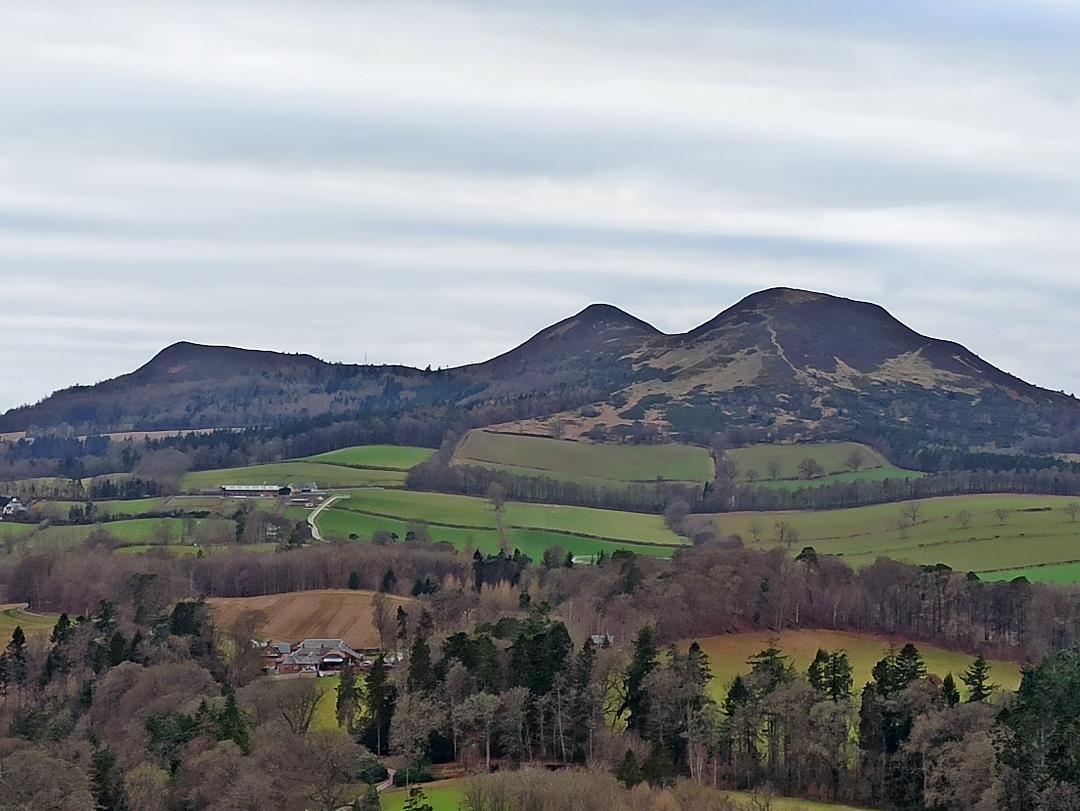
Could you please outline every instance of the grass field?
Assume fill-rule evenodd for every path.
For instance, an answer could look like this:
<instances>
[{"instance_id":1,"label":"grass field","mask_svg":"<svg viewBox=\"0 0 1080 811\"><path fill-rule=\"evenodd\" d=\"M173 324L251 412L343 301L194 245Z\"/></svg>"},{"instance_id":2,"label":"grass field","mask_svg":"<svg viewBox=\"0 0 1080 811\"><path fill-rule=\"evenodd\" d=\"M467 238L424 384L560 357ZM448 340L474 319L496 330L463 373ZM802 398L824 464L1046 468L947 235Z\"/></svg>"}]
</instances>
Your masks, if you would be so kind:
<instances>
[{"instance_id":1,"label":"grass field","mask_svg":"<svg viewBox=\"0 0 1080 811\"><path fill-rule=\"evenodd\" d=\"M406 446L373 445L346 448L307 457L305 461L338 465L350 467L405 471L428 460L436 452L432 449Z\"/></svg>"},{"instance_id":2,"label":"grass field","mask_svg":"<svg viewBox=\"0 0 1080 811\"><path fill-rule=\"evenodd\" d=\"M458 811L464 807L465 797L458 780L445 780L420 786L434 811ZM382 811L402 811L405 802L409 794L409 789L405 788L389 790L381 795L382 805Z\"/></svg>"},{"instance_id":3,"label":"grass field","mask_svg":"<svg viewBox=\"0 0 1080 811\"><path fill-rule=\"evenodd\" d=\"M185 492L199 492L216 490L225 484L242 485L316 483L321 487L352 487L373 486L390 487L404 485L404 471L374 470L354 468L338 464L329 464L305 461L291 461L227 469L190 472L181 479L181 489Z\"/></svg>"},{"instance_id":4,"label":"grass field","mask_svg":"<svg viewBox=\"0 0 1080 811\"><path fill-rule=\"evenodd\" d=\"M889 504L831 511L732 513L691 519L713 523L723 534L739 534L748 547L764 548L776 545L776 522L788 522L800 535L792 547L794 553L805 546L813 546L819 553L840 555L854 566L865 565L882 556L924 565L942 563L961 571L987 572L1080 561L1080 521L1071 520L1064 508L1077 498L1048 496L982 495L928 499L918 502L917 523L901 531L898 526L904 504ZM1077 571L1065 568L1043 574L1044 578L1063 582ZM755 525L760 531L759 541L753 539ZM1007 511L1003 518L997 515L998 510Z\"/></svg>"},{"instance_id":5,"label":"grass field","mask_svg":"<svg viewBox=\"0 0 1080 811\"><path fill-rule=\"evenodd\" d=\"M302 591L252 597L220 598L209 598L206 603L213 609L218 625L228 627L243 615L254 613L259 623L258 632L261 639L294 642L307 638L341 638L354 648L365 649L379 648L378 635L372 624L372 603L374 591L330 590ZM412 600L387 594L391 617L399 605L408 606Z\"/></svg>"},{"instance_id":6,"label":"grass field","mask_svg":"<svg viewBox=\"0 0 1080 811\"><path fill-rule=\"evenodd\" d=\"M585 443L519 435L498 434L482 430L473 430L468 433L453 455L455 463L476 465L503 470L511 474L541 476L567 481L617 483L639 482L652 483L657 481L705 483L713 478L713 467L709 452L703 448L677 444L635 446Z\"/></svg>"},{"instance_id":7,"label":"grass field","mask_svg":"<svg viewBox=\"0 0 1080 811\"><path fill-rule=\"evenodd\" d=\"M981 573L980 577L985 580L995 581L1008 580L1023 577L1032 582L1038 582L1056 584L1073 584L1080 583L1080 562L1010 569Z\"/></svg>"},{"instance_id":8,"label":"grass field","mask_svg":"<svg viewBox=\"0 0 1080 811\"><path fill-rule=\"evenodd\" d=\"M771 641L791 659L798 670L804 672L812 661L818 649L846 651L853 667L853 691L857 694L870 678L871 669L883 656L890 643L900 647L907 641L875 635L826 630L797 630L777 634L762 632L724 635L697 640L708 655L713 676L710 689L718 700L724 696L731 681L735 676L749 672L748 659L769 646ZM929 672L943 676L952 671L963 694L965 688L958 676L973 662L974 656L952 652L931 646L917 643ZM991 665L991 681L1011 690L1016 689L1020 681L1020 666L1015 662L993 661Z\"/></svg>"},{"instance_id":9,"label":"grass field","mask_svg":"<svg viewBox=\"0 0 1080 811\"><path fill-rule=\"evenodd\" d=\"M875 480L921 476L921 473L903 470L892 465L876 450L866 445L852 442L826 442L788 445L757 445L733 449L726 452L727 458L736 464L738 480L745 482L753 481L762 486L802 487L815 486L841 481ZM807 458L816 460L826 475L815 480L802 480L798 465ZM853 452L862 456L862 465L854 471L846 464ZM769 472L770 464L778 467L775 477Z\"/></svg>"},{"instance_id":10,"label":"grass field","mask_svg":"<svg viewBox=\"0 0 1080 811\"><path fill-rule=\"evenodd\" d=\"M465 796L458 780L447 780L421 786L434 811L459 811L465 807ZM769 807L775 811L860 811L857 807L791 798L773 798ZM408 795L408 789L395 789L382 794L382 811L402 811L404 803ZM750 795L738 792L718 792L749 809L753 808Z\"/></svg>"},{"instance_id":11,"label":"grass field","mask_svg":"<svg viewBox=\"0 0 1080 811\"><path fill-rule=\"evenodd\" d=\"M16 627L21 627L26 635L44 635L50 633L59 615L27 613L21 605L12 604L0 605L0 648L5 647Z\"/></svg>"},{"instance_id":12,"label":"grass field","mask_svg":"<svg viewBox=\"0 0 1080 811\"><path fill-rule=\"evenodd\" d=\"M372 490L356 494L339 502L318 517L319 527L325 537L343 539L353 535L367 541L375 531L384 530L396 533L403 539L410 520L428 522L430 535L436 540L445 540L460 548L470 544L484 552L496 552L500 544L494 510L487 500L462 496L408 491ZM619 549L629 549L644 554L669 555L686 540L668 530L660 516L567 506L525 504L511 502L504 507L510 545L537 560L549 546L559 545L578 556L590 556Z\"/></svg>"}]
</instances>

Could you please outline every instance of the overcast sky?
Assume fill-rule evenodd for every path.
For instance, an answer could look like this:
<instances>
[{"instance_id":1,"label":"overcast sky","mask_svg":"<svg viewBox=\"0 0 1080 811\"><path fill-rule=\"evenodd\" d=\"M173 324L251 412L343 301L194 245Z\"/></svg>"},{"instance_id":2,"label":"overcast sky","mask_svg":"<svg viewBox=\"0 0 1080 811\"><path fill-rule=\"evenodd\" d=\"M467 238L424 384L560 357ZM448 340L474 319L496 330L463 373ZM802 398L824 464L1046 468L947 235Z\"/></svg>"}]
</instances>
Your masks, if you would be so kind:
<instances>
[{"instance_id":1,"label":"overcast sky","mask_svg":"<svg viewBox=\"0 0 1080 811\"><path fill-rule=\"evenodd\" d=\"M449 365L486 359L595 300L616 304L668 331L687 331L755 289L786 284L876 301L921 332L960 341L992 362L1043 386L1080 392L1080 10L1075 2L914 2L518 3L432 4L343 2L73 3L8 1L0 32L0 409L37 399L57 388L126 373L176 339L312 353L329 360Z\"/></svg>"}]
</instances>

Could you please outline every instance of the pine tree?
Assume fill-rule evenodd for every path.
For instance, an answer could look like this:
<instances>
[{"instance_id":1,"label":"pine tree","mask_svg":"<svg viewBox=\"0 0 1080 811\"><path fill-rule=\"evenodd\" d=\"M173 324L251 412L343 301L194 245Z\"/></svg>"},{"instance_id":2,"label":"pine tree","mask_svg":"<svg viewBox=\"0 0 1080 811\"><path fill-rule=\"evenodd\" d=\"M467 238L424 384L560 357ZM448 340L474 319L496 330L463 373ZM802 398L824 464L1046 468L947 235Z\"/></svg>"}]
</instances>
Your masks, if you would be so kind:
<instances>
[{"instance_id":1,"label":"pine tree","mask_svg":"<svg viewBox=\"0 0 1080 811\"><path fill-rule=\"evenodd\" d=\"M125 811L126 805L123 794L122 778L116 764L116 759L110 749L98 749L92 754L91 765L92 791L98 811Z\"/></svg>"},{"instance_id":2,"label":"pine tree","mask_svg":"<svg viewBox=\"0 0 1080 811\"><path fill-rule=\"evenodd\" d=\"M847 699L851 696L853 681L853 669L846 651L836 651L829 654L826 670L825 693L830 700L837 702Z\"/></svg>"},{"instance_id":3,"label":"pine tree","mask_svg":"<svg viewBox=\"0 0 1080 811\"><path fill-rule=\"evenodd\" d=\"M12 685L20 687L26 686L28 679L28 668L26 656L26 636L20 625L15 627L11 639L4 652L0 656L0 685L5 690Z\"/></svg>"},{"instance_id":4,"label":"pine tree","mask_svg":"<svg viewBox=\"0 0 1080 811\"><path fill-rule=\"evenodd\" d=\"M392 568L388 568L384 573L380 584L379 591L386 593L392 593L396 590L397 580L396 574Z\"/></svg>"},{"instance_id":5,"label":"pine tree","mask_svg":"<svg viewBox=\"0 0 1080 811\"><path fill-rule=\"evenodd\" d=\"M961 697L954 678L950 671L943 680L942 685L942 697L948 707L952 707L960 703Z\"/></svg>"},{"instance_id":6,"label":"pine tree","mask_svg":"<svg viewBox=\"0 0 1080 811\"><path fill-rule=\"evenodd\" d=\"M634 643L633 655L625 679L625 698L617 714L620 717L628 713L627 728L641 732L646 728L649 706L649 698L644 686L645 679L657 666L657 653L653 628L645 625L640 631Z\"/></svg>"},{"instance_id":7,"label":"pine tree","mask_svg":"<svg viewBox=\"0 0 1080 811\"><path fill-rule=\"evenodd\" d=\"M50 636L50 642L54 645L62 644L70 638L73 632L73 628L69 617L66 613L62 613L55 624Z\"/></svg>"},{"instance_id":8,"label":"pine tree","mask_svg":"<svg viewBox=\"0 0 1080 811\"><path fill-rule=\"evenodd\" d=\"M989 683L989 664L983 656L979 655L961 677L962 680L968 688L968 703L975 703L983 702L992 695L993 690L997 688L997 685Z\"/></svg>"},{"instance_id":9,"label":"pine tree","mask_svg":"<svg viewBox=\"0 0 1080 811\"><path fill-rule=\"evenodd\" d=\"M250 741L246 723L236 701L234 690L229 689L223 709L213 718L216 728L216 737L218 741L230 740L236 743L244 754L248 754L250 750Z\"/></svg>"},{"instance_id":10,"label":"pine tree","mask_svg":"<svg viewBox=\"0 0 1080 811\"><path fill-rule=\"evenodd\" d=\"M431 692L436 687L437 681L436 674L432 664L430 647L426 639L418 634L410 650L409 665L406 684L409 692Z\"/></svg>"},{"instance_id":11,"label":"pine tree","mask_svg":"<svg viewBox=\"0 0 1080 811\"><path fill-rule=\"evenodd\" d=\"M350 572L348 580L348 589L353 590L360 590L361 584L359 574L354 570Z\"/></svg>"},{"instance_id":12,"label":"pine tree","mask_svg":"<svg viewBox=\"0 0 1080 811\"><path fill-rule=\"evenodd\" d=\"M429 801L426 795L419 786L414 785L409 789L409 794L402 807L404 811L433 811L433 807Z\"/></svg>"},{"instance_id":13,"label":"pine tree","mask_svg":"<svg viewBox=\"0 0 1080 811\"><path fill-rule=\"evenodd\" d=\"M367 678L366 705L368 722L364 735L364 739L368 746L374 750L376 755L386 754L389 732L389 728L396 701L396 691L390 680L384 658L380 656L375 661Z\"/></svg>"},{"instance_id":14,"label":"pine tree","mask_svg":"<svg viewBox=\"0 0 1080 811\"><path fill-rule=\"evenodd\" d=\"M635 755L632 749L627 749L623 759L616 766L613 772L614 776L629 790L642 782L642 774Z\"/></svg>"},{"instance_id":15,"label":"pine tree","mask_svg":"<svg viewBox=\"0 0 1080 811\"><path fill-rule=\"evenodd\" d=\"M918 648L913 643L907 643L903 647L896 659L897 678L905 685L926 678L927 671Z\"/></svg>"},{"instance_id":16,"label":"pine tree","mask_svg":"<svg viewBox=\"0 0 1080 811\"><path fill-rule=\"evenodd\" d=\"M339 681L335 711L339 726L351 733L356 713L358 709L361 697L355 669L351 662L346 662L339 675Z\"/></svg>"},{"instance_id":17,"label":"pine tree","mask_svg":"<svg viewBox=\"0 0 1080 811\"><path fill-rule=\"evenodd\" d=\"M738 709L749 704L753 699L753 693L746 684L744 678L740 675L736 675L733 679L731 683L726 696L722 705L723 713L729 717L733 716Z\"/></svg>"},{"instance_id":18,"label":"pine tree","mask_svg":"<svg viewBox=\"0 0 1080 811\"><path fill-rule=\"evenodd\" d=\"M641 769L642 776L651 786L658 787L668 786L674 782L676 774L675 765L670 752L666 746L659 744L655 744Z\"/></svg>"},{"instance_id":19,"label":"pine tree","mask_svg":"<svg viewBox=\"0 0 1080 811\"><path fill-rule=\"evenodd\" d=\"M829 660L829 655L824 649L818 649L814 659L810 665L807 672L807 679L809 684L819 695L824 696L827 691L827 671Z\"/></svg>"}]
</instances>

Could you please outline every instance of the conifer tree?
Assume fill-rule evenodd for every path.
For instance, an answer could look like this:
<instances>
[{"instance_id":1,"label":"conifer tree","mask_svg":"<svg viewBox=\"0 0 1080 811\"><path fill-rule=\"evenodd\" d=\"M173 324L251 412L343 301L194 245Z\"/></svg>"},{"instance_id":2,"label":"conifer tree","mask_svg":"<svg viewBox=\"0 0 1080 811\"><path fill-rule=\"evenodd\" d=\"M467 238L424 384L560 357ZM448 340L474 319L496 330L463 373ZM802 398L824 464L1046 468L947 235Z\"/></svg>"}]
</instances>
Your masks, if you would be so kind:
<instances>
[{"instance_id":1,"label":"conifer tree","mask_svg":"<svg viewBox=\"0 0 1080 811\"><path fill-rule=\"evenodd\" d=\"M962 680L968 688L968 703L975 703L983 702L990 697L993 691L998 686L989 682L989 664L983 656L979 655L961 677Z\"/></svg>"},{"instance_id":2,"label":"conifer tree","mask_svg":"<svg viewBox=\"0 0 1080 811\"><path fill-rule=\"evenodd\" d=\"M952 707L960 703L961 697L954 678L951 672L944 677L942 684L942 697L948 707Z\"/></svg>"}]
</instances>

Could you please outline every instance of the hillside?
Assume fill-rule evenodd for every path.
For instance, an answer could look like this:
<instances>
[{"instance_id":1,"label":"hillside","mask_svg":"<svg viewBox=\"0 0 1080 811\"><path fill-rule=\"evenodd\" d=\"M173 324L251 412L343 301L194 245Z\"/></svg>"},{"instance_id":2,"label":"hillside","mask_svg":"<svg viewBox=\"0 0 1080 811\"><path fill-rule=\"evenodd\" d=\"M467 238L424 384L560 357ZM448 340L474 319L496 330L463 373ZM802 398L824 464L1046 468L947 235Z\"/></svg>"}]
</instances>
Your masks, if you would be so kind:
<instances>
[{"instance_id":1,"label":"hillside","mask_svg":"<svg viewBox=\"0 0 1080 811\"><path fill-rule=\"evenodd\" d=\"M0 416L0 432L70 426L84 432L271 425L284 418L410 414L437 421L448 409L474 413L472 423L498 422L500 410L514 414L513 432L619 438L643 429L664 438L703 443L715 432L726 432L740 443L818 439L877 439L896 447L1016 447L1022 441L1065 452L1080 434L1080 404L1073 397L1037 388L995 367L960 345L919 335L876 305L823 294L779 288L753 294L690 332L671 336L612 306L595 305L542 331L515 349L485 362L449 370L425 371L397 366L329 364L310 356L177 343L134 372L93 386L74 387Z\"/></svg>"}]
</instances>

